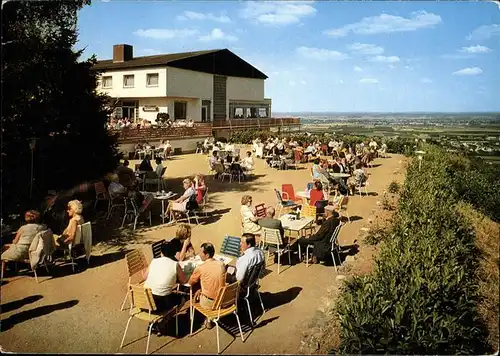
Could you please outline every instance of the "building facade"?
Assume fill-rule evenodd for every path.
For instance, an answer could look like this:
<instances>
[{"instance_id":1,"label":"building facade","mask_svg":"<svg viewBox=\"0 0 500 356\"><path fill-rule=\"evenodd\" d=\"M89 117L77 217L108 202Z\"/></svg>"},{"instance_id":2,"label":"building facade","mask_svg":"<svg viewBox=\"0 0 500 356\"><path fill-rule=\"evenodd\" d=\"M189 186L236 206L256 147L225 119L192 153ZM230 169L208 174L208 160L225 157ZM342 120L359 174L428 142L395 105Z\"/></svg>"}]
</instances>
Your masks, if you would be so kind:
<instances>
[{"instance_id":1,"label":"building facade","mask_svg":"<svg viewBox=\"0 0 500 356\"><path fill-rule=\"evenodd\" d=\"M120 118L146 119L154 123L159 113L167 113L171 119L191 119L197 122L213 122L219 120L262 119L271 117L271 99L265 99L264 83L266 75L227 49L138 57L133 57L133 47L125 44L113 46L113 59L98 61L93 69L99 73L98 91L107 94L113 99L115 108L114 116Z\"/></svg>"}]
</instances>

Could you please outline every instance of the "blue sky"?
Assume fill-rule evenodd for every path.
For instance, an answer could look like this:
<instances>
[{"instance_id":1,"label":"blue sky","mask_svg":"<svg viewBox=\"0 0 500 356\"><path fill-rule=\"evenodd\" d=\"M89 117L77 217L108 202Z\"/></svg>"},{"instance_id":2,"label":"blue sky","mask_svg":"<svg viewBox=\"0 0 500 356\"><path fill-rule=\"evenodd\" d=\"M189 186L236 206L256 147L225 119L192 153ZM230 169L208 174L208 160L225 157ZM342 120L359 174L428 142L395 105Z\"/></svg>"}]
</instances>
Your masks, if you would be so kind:
<instances>
[{"instance_id":1,"label":"blue sky","mask_svg":"<svg viewBox=\"0 0 500 356\"><path fill-rule=\"evenodd\" d=\"M443 111L500 111L500 5L492 2L426 2L408 1L392 2L378 1L348 2L276 1L272 2L228 1L131 1L119 0L95 1L81 10L79 16L79 48L86 48L84 56L96 55L99 60L112 58L112 44L125 43L134 45L134 56L139 56L226 47L267 74L266 97L273 98L273 112L310 111L366 112Z\"/></svg>"}]
</instances>

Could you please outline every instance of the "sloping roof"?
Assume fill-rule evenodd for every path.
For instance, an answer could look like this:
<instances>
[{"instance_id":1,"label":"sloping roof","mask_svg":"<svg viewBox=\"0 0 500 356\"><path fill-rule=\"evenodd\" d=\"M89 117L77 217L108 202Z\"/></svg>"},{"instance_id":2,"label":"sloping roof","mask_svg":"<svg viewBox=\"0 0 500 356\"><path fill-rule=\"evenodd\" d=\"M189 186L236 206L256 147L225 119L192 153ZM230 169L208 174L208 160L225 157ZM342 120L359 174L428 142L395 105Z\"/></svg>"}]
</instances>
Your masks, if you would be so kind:
<instances>
[{"instance_id":1,"label":"sloping roof","mask_svg":"<svg viewBox=\"0 0 500 356\"><path fill-rule=\"evenodd\" d=\"M216 49L212 50L177 53L138 57L122 62L113 62L113 60L100 60L94 65L93 69L97 71L103 71L118 70L149 67L156 66L168 66L214 74L241 77L264 79L268 78L265 74L245 61L241 58L227 49Z\"/></svg>"}]
</instances>

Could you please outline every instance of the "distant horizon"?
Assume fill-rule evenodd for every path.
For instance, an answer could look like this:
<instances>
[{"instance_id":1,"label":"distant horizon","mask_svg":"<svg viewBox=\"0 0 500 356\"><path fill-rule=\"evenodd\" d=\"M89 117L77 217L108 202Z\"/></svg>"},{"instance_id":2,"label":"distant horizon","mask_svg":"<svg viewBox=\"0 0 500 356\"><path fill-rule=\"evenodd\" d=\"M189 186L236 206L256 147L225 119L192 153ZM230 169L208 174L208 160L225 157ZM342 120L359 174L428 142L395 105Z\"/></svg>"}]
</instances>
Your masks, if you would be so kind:
<instances>
[{"instance_id":1,"label":"distant horizon","mask_svg":"<svg viewBox=\"0 0 500 356\"><path fill-rule=\"evenodd\" d=\"M298 114L325 115L329 115L336 114L334 115L353 114L451 114L455 115L462 114L479 114L500 115L500 110L499 112L495 111L449 111L396 111L394 112L386 111L327 111L276 111L275 114Z\"/></svg>"}]
</instances>

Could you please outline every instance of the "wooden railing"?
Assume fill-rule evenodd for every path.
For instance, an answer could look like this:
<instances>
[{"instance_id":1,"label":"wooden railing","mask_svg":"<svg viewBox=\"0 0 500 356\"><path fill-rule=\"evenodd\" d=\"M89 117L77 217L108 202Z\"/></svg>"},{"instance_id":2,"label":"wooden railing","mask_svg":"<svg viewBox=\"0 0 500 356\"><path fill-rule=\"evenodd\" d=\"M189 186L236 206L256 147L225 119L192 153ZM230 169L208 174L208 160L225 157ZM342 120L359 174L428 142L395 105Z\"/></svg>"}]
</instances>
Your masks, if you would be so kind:
<instances>
[{"instance_id":1,"label":"wooden railing","mask_svg":"<svg viewBox=\"0 0 500 356\"><path fill-rule=\"evenodd\" d=\"M234 119L218 120L214 120L213 124L213 128L231 128L235 129L244 128L264 128L296 125L300 125L300 118L252 118L250 119Z\"/></svg>"},{"instance_id":2,"label":"wooden railing","mask_svg":"<svg viewBox=\"0 0 500 356\"><path fill-rule=\"evenodd\" d=\"M139 142L144 140L151 141L166 139L194 137L203 137L212 136L212 128L210 124L197 124L193 127L158 127L142 128L138 129L134 128L126 128L118 130L111 130L111 134L118 134L118 142L135 141Z\"/></svg>"},{"instance_id":3,"label":"wooden railing","mask_svg":"<svg viewBox=\"0 0 500 356\"><path fill-rule=\"evenodd\" d=\"M118 142L126 142L153 141L165 139L170 139L196 137L205 137L212 136L212 129L232 129L255 128L253 129L287 126L300 125L300 118L256 118L254 119L237 119L215 120L211 123L196 123L194 127L158 127L142 128L138 129L134 128L126 128L118 130L111 130L111 134L118 134Z\"/></svg>"}]
</instances>

